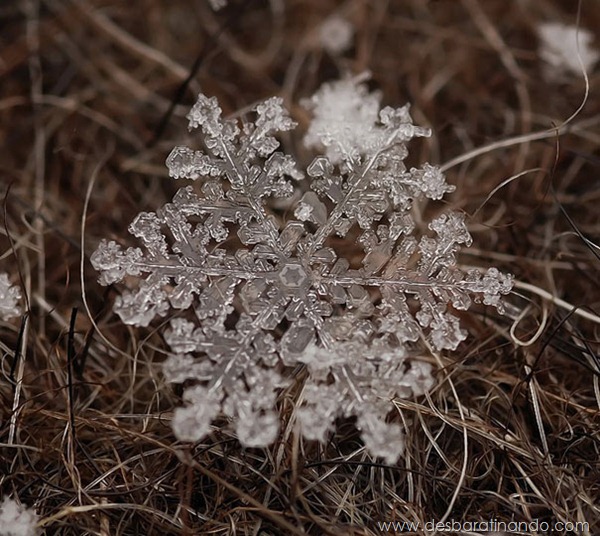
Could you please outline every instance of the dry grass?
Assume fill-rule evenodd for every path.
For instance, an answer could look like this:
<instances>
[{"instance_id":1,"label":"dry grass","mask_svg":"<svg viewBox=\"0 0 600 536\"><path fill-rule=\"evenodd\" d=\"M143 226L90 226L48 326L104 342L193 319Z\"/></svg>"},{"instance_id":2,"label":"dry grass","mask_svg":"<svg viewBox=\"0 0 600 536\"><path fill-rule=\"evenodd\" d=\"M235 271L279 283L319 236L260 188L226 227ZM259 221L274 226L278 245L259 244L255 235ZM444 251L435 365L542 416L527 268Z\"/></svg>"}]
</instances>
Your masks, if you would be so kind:
<instances>
[{"instance_id":1,"label":"dry grass","mask_svg":"<svg viewBox=\"0 0 600 536\"><path fill-rule=\"evenodd\" d=\"M27 293L27 316L0 326L0 491L36 508L47 534L75 535L192 534L381 534L376 521L485 520L588 521L590 534L600 534L599 242L600 78L590 72L588 100L583 76L558 85L543 81L534 26L541 20L576 21L577 2L552 0L326 1L239 1L215 15L203 1L166 0L21 0L0 5L0 197L3 203L0 271L8 271ZM169 421L180 394L164 384L159 371L166 347L157 330L127 329L110 311L118 288L101 288L87 260L102 236L124 240L126 227L137 212L157 208L175 192L162 163L171 148L185 137L184 116L199 89L218 96L228 114L273 94L283 95L297 120L307 125L298 101L343 71L361 72L367 68L389 104L412 102L416 122L433 126L434 139L412 148L415 161L447 162L447 179L458 187L446 203L467 213L476 245L460 258L464 265L493 265L515 274L518 284L509 299L512 317L496 317L481 308L463 316L471 336L455 355L429 355L438 365L438 384L427 398L395 403L409 432L407 453L397 466L383 466L366 455L352 423L339 423L338 433L324 447L299 440L290 421L296 391L282 394L282 440L269 449L244 449L220 427L203 443L189 447L174 440ZM323 18L337 9L356 27L355 48L334 59L320 48L314 32ZM600 28L600 11L594 1L582 1L581 26ZM159 126L196 59L197 69L161 132ZM560 134L555 130L583 104Z\"/></svg>"}]
</instances>

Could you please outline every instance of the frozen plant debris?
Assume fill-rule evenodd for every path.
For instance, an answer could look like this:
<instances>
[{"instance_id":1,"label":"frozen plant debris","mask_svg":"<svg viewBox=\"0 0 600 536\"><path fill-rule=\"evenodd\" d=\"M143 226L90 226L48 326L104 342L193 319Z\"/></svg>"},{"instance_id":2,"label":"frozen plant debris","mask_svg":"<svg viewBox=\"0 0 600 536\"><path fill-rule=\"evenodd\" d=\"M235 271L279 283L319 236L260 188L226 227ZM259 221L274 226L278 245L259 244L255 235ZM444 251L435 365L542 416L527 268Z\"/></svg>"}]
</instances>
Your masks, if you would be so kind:
<instances>
[{"instance_id":1,"label":"frozen plant debris","mask_svg":"<svg viewBox=\"0 0 600 536\"><path fill-rule=\"evenodd\" d=\"M592 33L585 29L554 22L538 25L538 33L540 40L539 54L545 65L544 73L549 80L561 79L566 75L581 75L582 67L589 75L600 56L599 52L592 48L593 37Z\"/></svg>"},{"instance_id":2,"label":"frozen plant debris","mask_svg":"<svg viewBox=\"0 0 600 536\"><path fill-rule=\"evenodd\" d=\"M339 56L348 50L351 46L354 33L354 29L351 23L345 18L338 16L332 16L327 18L319 28L319 40L322 46L327 52L333 56Z\"/></svg>"},{"instance_id":3,"label":"frozen plant debris","mask_svg":"<svg viewBox=\"0 0 600 536\"><path fill-rule=\"evenodd\" d=\"M37 516L34 511L26 508L10 498L6 497L0 504L0 536L35 536L37 533L36 525L37 521Z\"/></svg>"},{"instance_id":4,"label":"frozen plant debris","mask_svg":"<svg viewBox=\"0 0 600 536\"><path fill-rule=\"evenodd\" d=\"M5 320L18 316L21 312L20 308L18 305L21 295L20 290L17 286L11 285L10 281L6 273L0 273L0 319Z\"/></svg>"},{"instance_id":5,"label":"frozen plant debris","mask_svg":"<svg viewBox=\"0 0 600 536\"><path fill-rule=\"evenodd\" d=\"M448 213L433 219L425 236L420 236L411 211L414 200L439 199L452 189L437 166L406 169L407 143L412 137L429 135L429 130L413 125L408 107L380 109L380 99L356 78L324 85L308 103L315 116L305 140L308 145L326 150L301 173L293 157L280 151L276 135L296 127L277 97L255 106L253 122L224 119L217 100L201 94L188 116L190 128L202 130L205 149L176 147L166 159L171 177L196 181L181 188L170 202L155 212L141 212L128 229L143 246L123 248L113 241L102 241L90 259L104 285L136 277L140 284L117 297L114 309L126 323L144 327L157 317L171 317L163 336L173 352L164 365L165 378L176 383L192 380L184 395L185 406L176 410L172 427L181 440L197 441L209 434L212 421L222 413L231 418L241 444L257 448L274 442L279 434L278 393L306 373L296 416L305 437L325 442L339 417L355 417L368 451L393 464L403 452L403 434L400 425L387 422L392 399L422 394L434 384L430 365L413 358L424 339L438 350L455 349L466 336L451 308L466 311L474 300L502 309L500 297L511 291L511 278L492 267L486 272L459 270L454 259L458 248L472 243L461 213ZM291 196L298 191L305 192L285 216L269 208L272 200ZM347 250L362 251L362 262L351 264Z\"/></svg>"}]
</instances>

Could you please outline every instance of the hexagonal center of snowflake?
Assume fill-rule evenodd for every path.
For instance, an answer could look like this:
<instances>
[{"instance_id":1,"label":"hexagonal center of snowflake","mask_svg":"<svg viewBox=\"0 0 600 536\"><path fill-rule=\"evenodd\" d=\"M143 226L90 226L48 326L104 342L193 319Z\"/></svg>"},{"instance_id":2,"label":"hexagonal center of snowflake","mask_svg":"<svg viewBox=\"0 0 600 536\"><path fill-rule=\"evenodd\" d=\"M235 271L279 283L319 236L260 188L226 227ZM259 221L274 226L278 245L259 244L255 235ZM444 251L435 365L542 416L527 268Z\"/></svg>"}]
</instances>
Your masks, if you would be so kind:
<instances>
[{"instance_id":1,"label":"hexagonal center of snowflake","mask_svg":"<svg viewBox=\"0 0 600 536\"><path fill-rule=\"evenodd\" d=\"M291 263L283 267L279 274L279 279L286 287L291 288L299 288L304 283L308 276L308 275L304 269L300 264Z\"/></svg>"}]
</instances>

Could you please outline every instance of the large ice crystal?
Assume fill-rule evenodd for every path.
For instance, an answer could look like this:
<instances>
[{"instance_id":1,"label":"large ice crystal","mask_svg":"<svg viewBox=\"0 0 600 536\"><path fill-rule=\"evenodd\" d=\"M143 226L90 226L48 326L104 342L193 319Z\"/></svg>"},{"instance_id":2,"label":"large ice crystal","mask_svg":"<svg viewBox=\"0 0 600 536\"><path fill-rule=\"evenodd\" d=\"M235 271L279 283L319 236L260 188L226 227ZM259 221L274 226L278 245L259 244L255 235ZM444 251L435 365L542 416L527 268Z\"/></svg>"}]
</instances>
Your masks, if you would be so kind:
<instances>
[{"instance_id":1,"label":"large ice crystal","mask_svg":"<svg viewBox=\"0 0 600 536\"><path fill-rule=\"evenodd\" d=\"M483 274L473 269L465 273L456 266L455 252L472 241L460 213L443 214L429 224L431 232L419 237L412 210L413 201L426 198L437 200L453 189L436 166L406 169L407 143L412 137L429 135L428 129L413 126L408 107L380 109L380 95L369 93L359 77L325 85L307 104L315 116L304 142L325 151L308 166L305 178L292 157L281 152L275 135L296 127L277 97L255 106L253 123L224 119L216 99L201 95L188 116L190 128L201 128L205 147L201 151L177 146L166 160L171 177L198 181L179 190L171 202L155 212L139 214L128 229L144 246L124 249L112 241L102 241L91 259L103 285L136 277L140 282L134 290L126 290L116 299L115 310L128 325L147 326L155 317L169 315L170 323L163 336L173 352L164 365L167 379L176 382L193 381L184 394L185 406L175 411L173 427L180 440L199 441L210 431L211 422L222 413L231 418L242 445L263 447L278 439L277 393L299 377L305 378L296 417L306 438L324 441L339 417L355 417L368 451L394 463L404 447L400 425L387 422L391 399L422 394L434 384L430 365L413 358L422 338L438 350L455 349L466 336L451 308L465 311L474 299L501 309L500 297L511 290L511 278L492 268ZM300 192L292 210L285 213L270 208L269 198L289 197Z\"/></svg>"}]
</instances>

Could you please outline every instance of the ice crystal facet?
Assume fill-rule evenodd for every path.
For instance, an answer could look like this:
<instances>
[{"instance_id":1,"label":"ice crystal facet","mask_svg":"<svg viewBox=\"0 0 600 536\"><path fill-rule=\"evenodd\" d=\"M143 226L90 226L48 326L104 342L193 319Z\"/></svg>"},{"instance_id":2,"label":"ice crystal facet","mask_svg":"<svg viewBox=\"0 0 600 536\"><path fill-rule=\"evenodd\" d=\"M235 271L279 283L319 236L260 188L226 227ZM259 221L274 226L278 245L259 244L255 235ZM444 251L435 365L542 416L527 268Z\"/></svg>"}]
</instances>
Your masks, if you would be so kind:
<instances>
[{"instance_id":1,"label":"ice crystal facet","mask_svg":"<svg viewBox=\"0 0 600 536\"><path fill-rule=\"evenodd\" d=\"M128 228L144 248L124 248L111 241L102 241L91 259L104 285L132 276L141 280L134 290L127 290L116 300L115 310L126 323L145 326L158 316L172 317L163 337L173 352L164 365L166 380L177 382L192 381L184 396L185 406L176 410L172 425L180 440L195 441L205 437L217 415L224 414L234 421L237 437L246 446L265 446L278 439L279 419L276 409L277 395L303 368L306 374L296 418L305 437L324 442L339 417L355 417L368 451L392 463L401 455L403 444L401 426L387 421L392 398L424 394L433 384L430 365L412 358L421 338L437 349L455 349L466 336L451 308L466 310L474 300L501 308L500 297L511 290L511 278L492 268L483 274L473 269L465 273L456 266L455 254L460 246L472 243L461 214L445 214L430 222L430 233L419 237L411 209L415 199L438 199L453 189L436 166L407 169L404 163L410 138L429 135L429 130L413 125L407 108L380 110L380 96L369 93L359 77L325 85L307 104L315 115L305 139L307 145L325 150L301 173L292 157L280 152L276 134L296 127L278 98L271 98L254 108L255 120L242 123L223 118L216 99L201 95L188 116L190 127L202 129L204 150L176 147L166 160L172 178L194 180L201 184L183 186L170 202L154 213L141 213ZM292 210L283 214L270 207L269 199L287 198L299 190L304 192Z\"/></svg>"}]
</instances>

